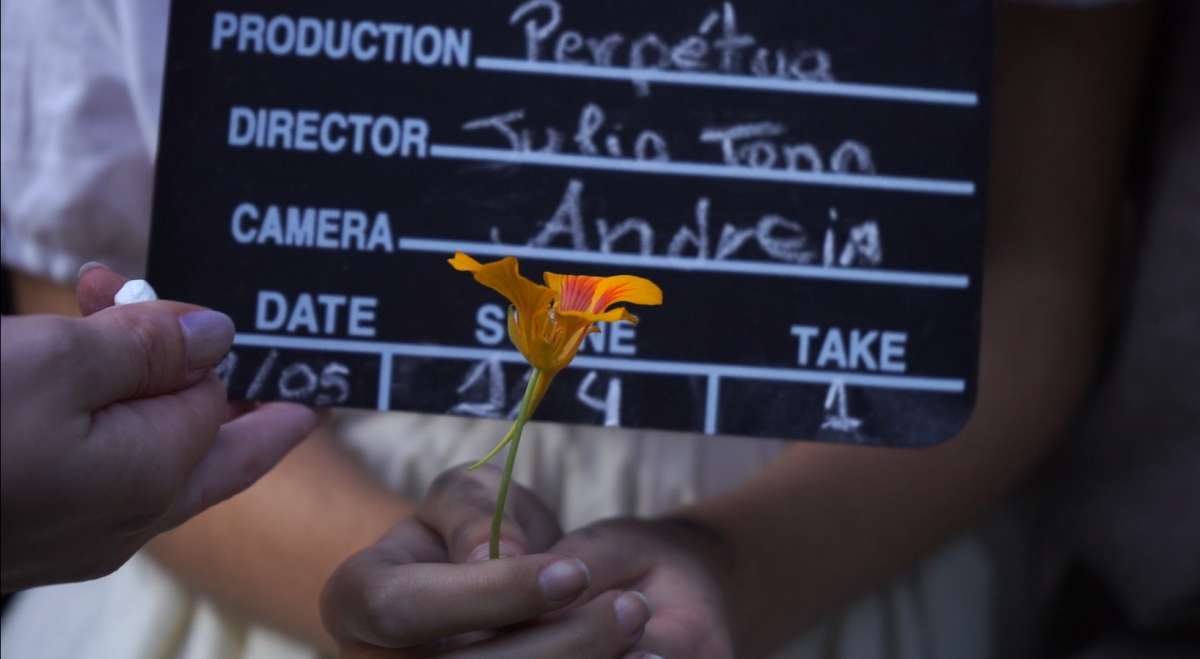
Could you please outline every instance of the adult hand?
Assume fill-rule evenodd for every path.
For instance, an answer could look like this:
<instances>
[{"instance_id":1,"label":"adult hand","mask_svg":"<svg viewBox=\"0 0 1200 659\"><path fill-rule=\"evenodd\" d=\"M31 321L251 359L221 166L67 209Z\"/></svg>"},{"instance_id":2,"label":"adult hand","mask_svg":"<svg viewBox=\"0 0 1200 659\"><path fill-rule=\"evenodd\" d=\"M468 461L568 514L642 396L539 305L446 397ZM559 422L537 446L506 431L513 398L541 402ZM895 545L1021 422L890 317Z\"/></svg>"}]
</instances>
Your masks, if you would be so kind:
<instances>
[{"instance_id":1,"label":"adult hand","mask_svg":"<svg viewBox=\"0 0 1200 659\"><path fill-rule=\"evenodd\" d=\"M487 560L488 540L500 475L491 465L470 473L462 465L441 474L419 505L415 516L397 525L377 544L352 557L333 574L322 595L322 615L327 628L340 644L345 658L401 657L503 658L576 657L610 658L626 656L645 630L651 614L643 595L608 577L609 565L603 565L607 587L598 587L586 562L548 549L562 536L552 512L535 496L515 483L511 486L502 529L501 559Z\"/></svg>"},{"instance_id":2,"label":"adult hand","mask_svg":"<svg viewBox=\"0 0 1200 659\"><path fill-rule=\"evenodd\" d=\"M86 319L45 316L3 317L0 344L2 394L2 590L7 591L55 582L96 578L116 569L152 537L251 485L317 424L315 412L293 404L270 404L232 420L224 389L212 371L233 342L233 324L224 314L177 302L158 301L108 308L125 279L101 267L82 273L78 294Z\"/></svg>"}]
</instances>

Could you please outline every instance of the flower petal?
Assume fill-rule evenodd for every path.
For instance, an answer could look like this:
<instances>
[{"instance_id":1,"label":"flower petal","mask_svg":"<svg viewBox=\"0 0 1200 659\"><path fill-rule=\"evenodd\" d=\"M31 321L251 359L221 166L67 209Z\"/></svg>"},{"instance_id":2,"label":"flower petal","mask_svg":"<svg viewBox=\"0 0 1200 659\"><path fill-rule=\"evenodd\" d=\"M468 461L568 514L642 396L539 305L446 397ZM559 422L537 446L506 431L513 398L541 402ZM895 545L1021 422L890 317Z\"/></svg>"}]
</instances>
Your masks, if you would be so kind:
<instances>
[{"instance_id":1,"label":"flower petal","mask_svg":"<svg viewBox=\"0 0 1200 659\"><path fill-rule=\"evenodd\" d=\"M662 303L662 291L657 285L645 278L629 275L620 275L608 277L595 277L580 275L562 275L548 272L543 275L547 286L555 292L557 299L556 308L562 311L585 311L595 314L602 314L613 304L624 302L647 305L658 305Z\"/></svg>"},{"instance_id":2,"label":"flower petal","mask_svg":"<svg viewBox=\"0 0 1200 659\"><path fill-rule=\"evenodd\" d=\"M603 278L585 275L563 275L547 272L544 275L544 280L549 288L555 292L556 298L556 309L563 311L584 311L589 309L596 290Z\"/></svg>"},{"instance_id":3,"label":"flower petal","mask_svg":"<svg viewBox=\"0 0 1200 659\"><path fill-rule=\"evenodd\" d=\"M527 361L531 361L530 337L526 327L518 324L516 308L510 304L507 313L507 327L510 340L520 353L525 356Z\"/></svg>"},{"instance_id":4,"label":"flower petal","mask_svg":"<svg viewBox=\"0 0 1200 659\"><path fill-rule=\"evenodd\" d=\"M623 302L642 305L662 305L663 297L661 289L648 279L630 275L619 275L603 278L597 286L589 309L595 313L601 313L607 310L611 305Z\"/></svg>"},{"instance_id":5,"label":"flower petal","mask_svg":"<svg viewBox=\"0 0 1200 659\"><path fill-rule=\"evenodd\" d=\"M593 323L570 314L564 314L558 317L563 330L555 346L556 350L553 359L557 366L554 372L566 367L572 361L587 335L595 327Z\"/></svg>"},{"instance_id":6,"label":"flower petal","mask_svg":"<svg viewBox=\"0 0 1200 659\"><path fill-rule=\"evenodd\" d=\"M638 324L638 317L631 313L623 307L619 307L600 313L595 313L588 311L565 311L559 312L561 316L579 318L591 323L598 322L611 322L626 321L634 324Z\"/></svg>"},{"instance_id":7,"label":"flower petal","mask_svg":"<svg viewBox=\"0 0 1200 659\"><path fill-rule=\"evenodd\" d=\"M475 272L479 270L483 267L477 260L462 252L456 252L454 256L447 261L455 270L462 271Z\"/></svg>"},{"instance_id":8,"label":"flower petal","mask_svg":"<svg viewBox=\"0 0 1200 659\"><path fill-rule=\"evenodd\" d=\"M538 312L548 309L554 293L548 288L535 283L520 275L516 258L509 256L494 262L482 264L463 252L457 252L453 258L448 261L456 270L470 272L478 282L498 292L509 300L516 308L521 321L531 320Z\"/></svg>"},{"instance_id":9,"label":"flower petal","mask_svg":"<svg viewBox=\"0 0 1200 659\"><path fill-rule=\"evenodd\" d=\"M508 334L513 344L531 365L544 371L554 373L562 369L566 365L558 360L561 341L555 339L562 335L567 325L556 327L550 320L546 312L532 318L528 316L521 319L511 305L507 317ZM572 323L583 322L571 318Z\"/></svg>"}]
</instances>

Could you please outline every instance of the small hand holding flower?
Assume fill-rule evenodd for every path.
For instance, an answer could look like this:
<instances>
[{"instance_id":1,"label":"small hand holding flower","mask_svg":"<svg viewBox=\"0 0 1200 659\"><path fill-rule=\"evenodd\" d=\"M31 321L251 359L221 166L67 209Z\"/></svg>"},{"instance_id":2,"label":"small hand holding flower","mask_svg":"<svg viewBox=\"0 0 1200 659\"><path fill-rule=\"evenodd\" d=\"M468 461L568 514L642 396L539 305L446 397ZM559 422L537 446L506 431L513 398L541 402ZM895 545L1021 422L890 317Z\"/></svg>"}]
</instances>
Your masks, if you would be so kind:
<instances>
[{"instance_id":1,"label":"small hand holding flower","mask_svg":"<svg viewBox=\"0 0 1200 659\"><path fill-rule=\"evenodd\" d=\"M472 472L458 466L440 475L420 504L414 517L399 523L379 542L349 559L332 575L321 597L324 624L341 646L343 657L599 657L624 657L642 633L650 614L643 595L618 588L589 589L592 578L584 562L547 549L562 537L554 516L539 499L517 484L501 525L501 559L489 561L487 553L493 502L501 480L501 472L490 465Z\"/></svg>"},{"instance_id":2,"label":"small hand holding flower","mask_svg":"<svg viewBox=\"0 0 1200 659\"><path fill-rule=\"evenodd\" d=\"M476 472L454 467L437 478L413 519L399 523L381 541L348 560L331 578L321 599L325 624L342 646L342 656L360 659L378 657L529 658L570 656L600 659L651 657L722 659L734 656L725 611L722 570L728 568L719 538L699 526L680 520L606 520L563 536L551 512L537 497L517 484L512 486L512 499L503 518L500 560L485 560L493 500L503 474L488 465Z\"/></svg>"}]
</instances>

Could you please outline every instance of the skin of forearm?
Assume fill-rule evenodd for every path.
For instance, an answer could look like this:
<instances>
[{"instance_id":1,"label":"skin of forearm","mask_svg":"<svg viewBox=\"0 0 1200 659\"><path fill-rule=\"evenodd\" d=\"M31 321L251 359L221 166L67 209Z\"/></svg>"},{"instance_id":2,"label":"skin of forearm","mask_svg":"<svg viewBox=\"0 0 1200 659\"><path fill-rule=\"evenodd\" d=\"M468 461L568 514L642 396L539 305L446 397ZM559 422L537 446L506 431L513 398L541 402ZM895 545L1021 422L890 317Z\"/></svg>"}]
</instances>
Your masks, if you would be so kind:
<instances>
[{"instance_id":1,"label":"skin of forearm","mask_svg":"<svg viewBox=\"0 0 1200 659\"><path fill-rule=\"evenodd\" d=\"M1123 174L1150 19L1147 7L1135 5L1094 12L1068 12L1005 7L999 12L989 222L986 243L979 393L974 416L954 439L930 449L886 449L798 443L739 491L677 512L713 531L725 555L720 557L739 656L759 656L872 587L893 576L976 519L988 506L1011 489L1054 445L1087 390L1094 373L1112 293L1111 260Z\"/></svg>"},{"instance_id":2,"label":"skin of forearm","mask_svg":"<svg viewBox=\"0 0 1200 659\"><path fill-rule=\"evenodd\" d=\"M338 450L325 431L318 431L254 486L237 497L219 505L173 531L160 536L149 545L154 556L186 584L213 597L223 605L251 619L265 623L317 646L330 655L338 649L321 624L318 606L320 590L335 568L351 555L377 541L394 524L411 513L411 505L380 486L354 462Z\"/></svg>"}]
</instances>

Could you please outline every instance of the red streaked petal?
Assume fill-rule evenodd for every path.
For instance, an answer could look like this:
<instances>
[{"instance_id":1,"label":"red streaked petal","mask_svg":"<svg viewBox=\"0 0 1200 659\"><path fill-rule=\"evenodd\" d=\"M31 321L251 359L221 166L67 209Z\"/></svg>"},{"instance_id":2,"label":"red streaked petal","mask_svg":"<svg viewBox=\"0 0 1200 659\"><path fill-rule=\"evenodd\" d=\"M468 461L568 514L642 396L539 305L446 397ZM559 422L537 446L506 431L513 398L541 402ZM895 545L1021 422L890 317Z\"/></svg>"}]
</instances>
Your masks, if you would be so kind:
<instances>
[{"instance_id":1,"label":"red streaked petal","mask_svg":"<svg viewBox=\"0 0 1200 659\"><path fill-rule=\"evenodd\" d=\"M598 284L588 309L594 313L602 313L612 305L621 302L644 305L661 305L663 297L662 292L657 285L645 278L629 275L620 275L603 278Z\"/></svg>"},{"instance_id":2,"label":"red streaked petal","mask_svg":"<svg viewBox=\"0 0 1200 659\"><path fill-rule=\"evenodd\" d=\"M580 311L587 310L595 294L596 289L603 278L584 275L560 275L555 273L545 272L544 279L548 287L557 294L557 309L564 311Z\"/></svg>"}]
</instances>

